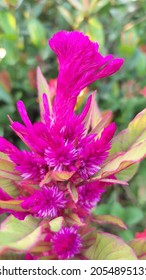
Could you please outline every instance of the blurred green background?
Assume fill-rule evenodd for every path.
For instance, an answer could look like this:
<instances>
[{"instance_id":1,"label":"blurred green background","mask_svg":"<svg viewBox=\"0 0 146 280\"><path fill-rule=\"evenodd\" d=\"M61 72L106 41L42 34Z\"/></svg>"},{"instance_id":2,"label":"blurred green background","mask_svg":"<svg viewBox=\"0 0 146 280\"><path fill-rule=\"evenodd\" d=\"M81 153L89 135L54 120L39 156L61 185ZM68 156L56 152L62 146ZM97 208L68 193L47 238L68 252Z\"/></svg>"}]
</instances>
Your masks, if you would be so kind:
<instances>
[{"instance_id":1,"label":"blurred green background","mask_svg":"<svg viewBox=\"0 0 146 280\"><path fill-rule=\"evenodd\" d=\"M111 77L98 81L91 86L90 90L97 90L97 101L101 110L112 110L114 120L117 124L118 131L127 127L128 123L135 115L146 107L146 4L145 0L70 0L66 1L36 0L0 0L0 135L4 136L12 142L21 147L21 142L15 136L10 129L7 115L10 115L13 120L20 119L17 113L15 105L18 99L22 99L25 103L32 121L38 120L38 114L36 80L36 67L39 65L47 80L57 77L57 67L56 58L49 48L47 42L51 35L61 29L72 30L76 29L82 31L90 36L91 40L100 42L100 51L104 54L111 53L117 56L125 58L125 64L120 72ZM100 205L96 208L96 213L105 214L109 213L122 218L129 227L129 231L121 231L117 233L127 240L132 239L136 231L142 231L146 226L146 160L140 166L138 172L130 182L129 187L124 188L120 186L115 186L105 194ZM109 227L108 231L113 231Z\"/></svg>"}]
</instances>

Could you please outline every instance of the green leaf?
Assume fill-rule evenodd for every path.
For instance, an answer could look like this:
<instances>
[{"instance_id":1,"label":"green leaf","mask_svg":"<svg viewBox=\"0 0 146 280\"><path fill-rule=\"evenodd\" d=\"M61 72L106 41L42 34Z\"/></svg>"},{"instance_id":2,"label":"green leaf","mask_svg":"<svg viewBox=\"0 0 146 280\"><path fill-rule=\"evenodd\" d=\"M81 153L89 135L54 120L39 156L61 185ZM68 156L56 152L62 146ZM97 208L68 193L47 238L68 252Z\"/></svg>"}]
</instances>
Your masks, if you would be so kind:
<instances>
[{"instance_id":1,"label":"green leaf","mask_svg":"<svg viewBox=\"0 0 146 280\"><path fill-rule=\"evenodd\" d=\"M130 207L126 207L125 212L126 210L125 215L125 220L128 226L132 226L136 224L141 221L144 217L144 215L141 209L137 207L128 206Z\"/></svg>"},{"instance_id":2,"label":"green leaf","mask_svg":"<svg viewBox=\"0 0 146 280\"><path fill-rule=\"evenodd\" d=\"M73 184L68 183L67 187L70 194L72 198L75 203L78 201L78 194L77 187Z\"/></svg>"},{"instance_id":3,"label":"green leaf","mask_svg":"<svg viewBox=\"0 0 146 280\"><path fill-rule=\"evenodd\" d=\"M84 6L79 2L81 1L75 0L67 0L75 9L80 11L84 11Z\"/></svg>"},{"instance_id":4,"label":"green leaf","mask_svg":"<svg viewBox=\"0 0 146 280\"><path fill-rule=\"evenodd\" d=\"M7 11L1 11L0 14L0 25L5 33L8 34L16 34L17 32L16 22L16 18L12 15L13 14Z\"/></svg>"},{"instance_id":5,"label":"green leaf","mask_svg":"<svg viewBox=\"0 0 146 280\"><path fill-rule=\"evenodd\" d=\"M75 172L76 171L49 171L45 176L43 180L41 181L40 186L42 186L47 183L51 182L52 180L57 181L63 182L68 180L72 177Z\"/></svg>"},{"instance_id":6,"label":"green leaf","mask_svg":"<svg viewBox=\"0 0 146 280\"><path fill-rule=\"evenodd\" d=\"M119 231L118 234L121 238L127 242L133 239L134 236L132 230L128 230L130 229L123 231L124 230Z\"/></svg>"},{"instance_id":7,"label":"green leaf","mask_svg":"<svg viewBox=\"0 0 146 280\"><path fill-rule=\"evenodd\" d=\"M107 5L109 4L109 0L100 0L102 1L96 0L91 0L89 1L90 3L89 10L89 14L95 13L96 11L96 13L100 11L102 9Z\"/></svg>"},{"instance_id":8,"label":"green leaf","mask_svg":"<svg viewBox=\"0 0 146 280\"><path fill-rule=\"evenodd\" d=\"M124 220L125 216L125 210L121 205L120 203L116 202L114 202L111 207L110 210L110 214L120 218L120 219Z\"/></svg>"},{"instance_id":9,"label":"green leaf","mask_svg":"<svg viewBox=\"0 0 146 280\"><path fill-rule=\"evenodd\" d=\"M58 217L50 221L49 223L51 231L56 232L58 232L62 227L64 223L64 219L61 215L60 217Z\"/></svg>"},{"instance_id":10,"label":"green leaf","mask_svg":"<svg viewBox=\"0 0 146 280\"><path fill-rule=\"evenodd\" d=\"M74 21L72 15L67 9L62 6L59 6L58 9L60 13L68 23L72 26L74 25Z\"/></svg>"},{"instance_id":11,"label":"green leaf","mask_svg":"<svg viewBox=\"0 0 146 280\"><path fill-rule=\"evenodd\" d=\"M3 60L3 62L4 62L9 65L15 65L19 58L19 51L16 45L16 41L13 41L8 38L6 38L4 37L1 41L1 45L6 51L6 55Z\"/></svg>"},{"instance_id":12,"label":"green leaf","mask_svg":"<svg viewBox=\"0 0 146 280\"><path fill-rule=\"evenodd\" d=\"M110 155L103 165L100 172L98 172L96 178L101 179L99 178L104 178L112 174L115 174L120 172L130 166L141 161L146 155L146 109L145 109L137 115L129 125L128 128L119 133L117 136L113 138L111 152L110 150Z\"/></svg>"},{"instance_id":13,"label":"green leaf","mask_svg":"<svg viewBox=\"0 0 146 280\"><path fill-rule=\"evenodd\" d=\"M93 41L97 41L99 44L99 49L102 50L104 43L104 32L103 27L101 23L97 18L98 17L90 17L88 21L87 32L90 37L91 40Z\"/></svg>"},{"instance_id":14,"label":"green leaf","mask_svg":"<svg viewBox=\"0 0 146 280\"><path fill-rule=\"evenodd\" d=\"M140 76L144 76L146 72L146 55L142 53L139 53L137 61L136 68L137 71Z\"/></svg>"},{"instance_id":15,"label":"green leaf","mask_svg":"<svg viewBox=\"0 0 146 280\"><path fill-rule=\"evenodd\" d=\"M116 152L120 152L124 151L126 152L130 149L128 148L136 147L138 143L139 145L145 141L146 141L146 109L145 109L138 114L136 116L130 123L128 126L128 128L120 132L118 135L114 137L112 143L111 154L115 153Z\"/></svg>"},{"instance_id":16,"label":"green leaf","mask_svg":"<svg viewBox=\"0 0 146 280\"><path fill-rule=\"evenodd\" d=\"M1 153L0 156L0 178L4 178L12 180L19 181L20 179L20 177L17 171L15 171L15 166L12 162L7 159L6 159L2 156L5 154Z\"/></svg>"},{"instance_id":17,"label":"green leaf","mask_svg":"<svg viewBox=\"0 0 146 280\"><path fill-rule=\"evenodd\" d=\"M128 242L128 244L135 252L138 258L138 259L142 260L146 260L146 239L140 238L136 238L138 239L133 239L133 240Z\"/></svg>"},{"instance_id":18,"label":"green leaf","mask_svg":"<svg viewBox=\"0 0 146 280\"><path fill-rule=\"evenodd\" d=\"M0 200L0 208L3 209L7 209L17 211L24 212L27 211L22 208L21 207L22 200L8 200L6 201Z\"/></svg>"},{"instance_id":19,"label":"green leaf","mask_svg":"<svg viewBox=\"0 0 146 280\"><path fill-rule=\"evenodd\" d=\"M13 103L12 97L11 96L4 88L1 84L0 82L0 100L6 102L4 103L9 103L7 104L12 103Z\"/></svg>"},{"instance_id":20,"label":"green leaf","mask_svg":"<svg viewBox=\"0 0 146 280\"><path fill-rule=\"evenodd\" d=\"M97 235L96 239L92 246L88 249L86 250L84 254L88 259L93 260L135 260L137 259L135 254L133 250L120 238L114 235L107 233L98 232Z\"/></svg>"},{"instance_id":21,"label":"green leaf","mask_svg":"<svg viewBox=\"0 0 146 280\"><path fill-rule=\"evenodd\" d=\"M128 181L132 179L133 177L137 172L139 167L139 163L135 163L137 164L134 164L130 166L124 170L122 170L122 171L118 173L116 177L120 180L123 180Z\"/></svg>"},{"instance_id":22,"label":"green leaf","mask_svg":"<svg viewBox=\"0 0 146 280\"><path fill-rule=\"evenodd\" d=\"M46 43L46 31L43 25L39 20L35 18L31 18L27 23L28 29L32 43L36 46L40 48L41 47L45 45Z\"/></svg>"},{"instance_id":23,"label":"green leaf","mask_svg":"<svg viewBox=\"0 0 146 280\"><path fill-rule=\"evenodd\" d=\"M85 133L87 133L87 131L88 131L91 124L92 123L94 122L96 126L98 122L100 117L100 112L97 107L96 100L96 91L94 91L91 96L91 101L89 109L86 115L85 116L84 121Z\"/></svg>"},{"instance_id":24,"label":"green leaf","mask_svg":"<svg viewBox=\"0 0 146 280\"><path fill-rule=\"evenodd\" d=\"M85 224L82 220L77 214L72 213L70 214L69 215L65 217L65 219L67 223L67 224L72 225L84 226Z\"/></svg>"},{"instance_id":25,"label":"green leaf","mask_svg":"<svg viewBox=\"0 0 146 280\"><path fill-rule=\"evenodd\" d=\"M35 219L31 216L27 216L24 221L19 220L14 217L10 215L1 225L0 236L0 252L2 253L3 251L10 250L27 251L31 248L36 245L36 244L39 240L41 235L41 228L39 225L40 221L39 219Z\"/></svg>"},{"instance_id":26,"label":"green leaf","mask_svg":"<svg viewBox=\"0 0 146 280\"><path fill-rule=\"evenodd\" d=\"M14 183L13 180L12 180L5 178L0 178L0 188L1 188L13 198L18 197L19 193L19 191L17 187Z\"/></svg>"},{"instance_id":27,"label":"green leaf","mask_svg":"<svg viewBox=\"0 0 146 280\"><path fill-rule=\"evenodd\" d=\"M116 226L123 229L127 229L127 227L122 220L115 216L109 215L95 215L97 216L93 216L92 221L97 224L102 225L110 224L111 225Z\"/></svg>"},{"instance_id":28,"label":"green leaf","mask_svg":"<svg viewBox=\"0 0 146 280\"><path fill-rule=\"evenodd\" d=\"M95 215L104 215L109 214L110 210L110 206L107 204L101 204L97 206L94 212Z\"/></svg>"},{"instance_id":29,"label":"green leaf","mask_svg":"<svg viewBox=\"0 0 146 280\"><path fill-rule=\"evenodd\" d=\"M103 117L102 116L100 122L98 119L98 124L96 119L96 124L98 125L94 126L95 124L94 110L93 109L92 116L92 127L94 127L91 131L90 133L92 134L96 133L98 138L101 134L104 128L106 128L109 124L112 117L112 112L110 111L106 113ZM97 119L97 115L96 113L96 117Z\"/></svg>"}]
</instances>

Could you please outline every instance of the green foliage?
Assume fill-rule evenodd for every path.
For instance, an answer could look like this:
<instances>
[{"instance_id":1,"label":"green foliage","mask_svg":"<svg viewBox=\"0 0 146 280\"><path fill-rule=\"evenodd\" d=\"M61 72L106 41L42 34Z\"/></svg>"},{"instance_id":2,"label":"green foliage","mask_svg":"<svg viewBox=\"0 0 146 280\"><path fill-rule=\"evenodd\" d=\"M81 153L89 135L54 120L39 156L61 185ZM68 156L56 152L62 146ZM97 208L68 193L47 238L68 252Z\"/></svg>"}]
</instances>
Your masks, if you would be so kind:
<instances>
[{"instance_id":1,"label":"green foliage","mask_svg":"<svg viewBox=\"0 0 146 280\"><path fill-rule=\"evenodd\" d=\"M106 233L98 233L96 237L96 240L94 244L86 251L85 256L92 260L135 260L137 259L135 254L133 250L120 238L114 235L113 235Z\"/></svg>"},{"instance_id":2,"label":"green foliage","mask_svg":"<svg viewBox=\"0 0 146 280\"><path fill-rule=\"evenodd\" d=\"M37 220L31 217L32 216L27 216L25 220L23 221L18 220L14 217L13 216L9 216L1 225L0 238L0 252L2 253L3 251L10 250L17 250L17 251L21 250L26 251L37 243L41 233L41 227L39 227L39 220Z\"/></svg>"}]
</instances>

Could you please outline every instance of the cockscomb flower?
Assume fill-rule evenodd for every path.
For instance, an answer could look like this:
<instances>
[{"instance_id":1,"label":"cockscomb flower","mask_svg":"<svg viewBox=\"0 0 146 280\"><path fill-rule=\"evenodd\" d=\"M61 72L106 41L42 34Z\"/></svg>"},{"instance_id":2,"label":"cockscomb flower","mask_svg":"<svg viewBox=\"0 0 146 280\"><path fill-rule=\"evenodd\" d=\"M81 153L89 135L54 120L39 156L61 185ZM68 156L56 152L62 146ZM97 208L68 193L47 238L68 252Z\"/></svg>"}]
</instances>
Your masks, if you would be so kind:
<instances>
[{"instance_id":1,"label":"cockscomb flower","mask_svg":"<svg viewBox=\"0 0 146 280\"><path fill-rule=\"evenodd\" d=\"M57 56L59 63L59 75L57 81L56 94L54 99L52 100L48 93L41 92L40 101L40 113L41 117L40 121L33 124L28 115L24 104L20 99L17 103L17 108L23 123L16 122L10 119L12 129L27 146L27 150L20 150L15 146L2 137L0 137L0 152L5 153L14 165L14 169L21 178L17 183L18 189L21 189L21 193L20 197L23 201L21 205L26 211L34 216L44 218L48 217L52 219L60 214L67 205L73 206L72 212L76 207L81 207L89 211L99 201L100 197L104 190L98 182L95 182L90 185L90 180L101 168L108 156L111 144L111 140L115 132L116 128L114 123L103 126L99 134L91 125L91 114L95 93L90 95L83 110L80 114L75 114L74 111L78 96L83 89L98 79L109 76L119 70L123 63L123 59L119 58L114 58L113 55L102 56L98 50L98 44L91 42L89 38L82 33L77 31L68 32L66 31L60 31L53 36L49 41L50 46ZM67 198L72 197L69 192L68 183L75 186L78 197L74 200L67 203ZM26 189L22 191L22 182L25 182ZM59 180L63 182L61 189Z\"/></svg>"},{"instance_id":2,"label":"cockscomb flower","mask_svg":"<svg viewBox=\"0 0 146 280\"><path fill-rule=\"evenodd\" d=\"M43 218L47 217L50 218L57 217L55 216L59 215L60 210L64 209L67 202L67 201L65 198L63 191L60 191L57 186L55 186L49 187L45 186L40 189L42 190L36 190L33 195L30 196L23 201L21 205L22 207L23 208L29 210L31 214L32 214L38 217Z\"/></svg>"},{"instance_id":3,"label":"cockscomb flower","mask_svg":"<svg viewBox=\"0 0 146 280\"><path fill-rule=\"evenodd\" d=\"M80 234L77 232L77 228L75 227L63 227L62 229L55 234L52 240L54 250L59 259L69 259L80 253L80 250L82 246L82 242Z\"/></svg>"},{"instance_id":4,"label":"cockscomb flower","mask_svg":"<svg viewBox=\"0 0 146 280\"><path fill-rule=\"evenodd\" d=\"M28 148L25 150L21 150L2 137L0 137L0 152L4 153L6 157L6 163L9 162L10 168L11 179L16 188L14 198L6 197L7 203L6 212L16 214L7 210L10 205L24 216L29 215L38 222L41 220L42 232L40 239L40 247L44 246L44 242L48 242L46 255L53 254L59 259L69 259L81 253L83 236L89 233L88 228L88 224L82 232L79 227L92 220L89 212L100 200L102 194L105 190L105 184L97 176L107 160L111 146L111 141L115 132L116 128L114 123L109 124L109 120L93 126L91 121L93 108L95 103L95 92L88 97L86 104L81 113L75 113L75 108L78 96L83 89L98 79L109 76L119 70L123 63L123 59L113 57L113 55L102 56L98 50L98 44L90 41L90 39L82 33L77 31L68 32L66 31L60 31L52 37L49 41L50 46L57 56L59 63L59 75L57 81L56 93L53 99L49 94L48 85L44 78L40 75L38 79L39 103L40 107L40 121L33 124L28 115L24 104L20 99L17 103L17 108L22 120L22 123L10 119L12 129L24 143ZM42 92L42 88L46 88L46 92ZM41 86L43 82L46 86Z\"/></svg>"}]
</instances>

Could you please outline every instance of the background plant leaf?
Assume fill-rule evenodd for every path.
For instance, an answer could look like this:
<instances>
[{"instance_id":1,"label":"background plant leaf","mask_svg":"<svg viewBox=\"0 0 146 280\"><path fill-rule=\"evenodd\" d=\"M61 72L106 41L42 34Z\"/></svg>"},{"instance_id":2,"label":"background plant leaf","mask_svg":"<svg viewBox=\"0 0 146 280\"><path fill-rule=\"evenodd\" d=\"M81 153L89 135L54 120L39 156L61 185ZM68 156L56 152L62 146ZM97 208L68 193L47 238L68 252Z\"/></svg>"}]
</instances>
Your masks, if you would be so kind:
<instances>
[{"instance_id":1,"label":"background plant leaf","mask_svg":"<svg viewBox=\"0 0 146 280\"><path fill-rule=\"evenodd\" d=\"M94 260L135 260L137 259L135 254L133 250L120 238L114 235L107 233L98 232L97 235L95 243L85 252L85 256L89 259Z\"/></svg>"}]
</instances>

